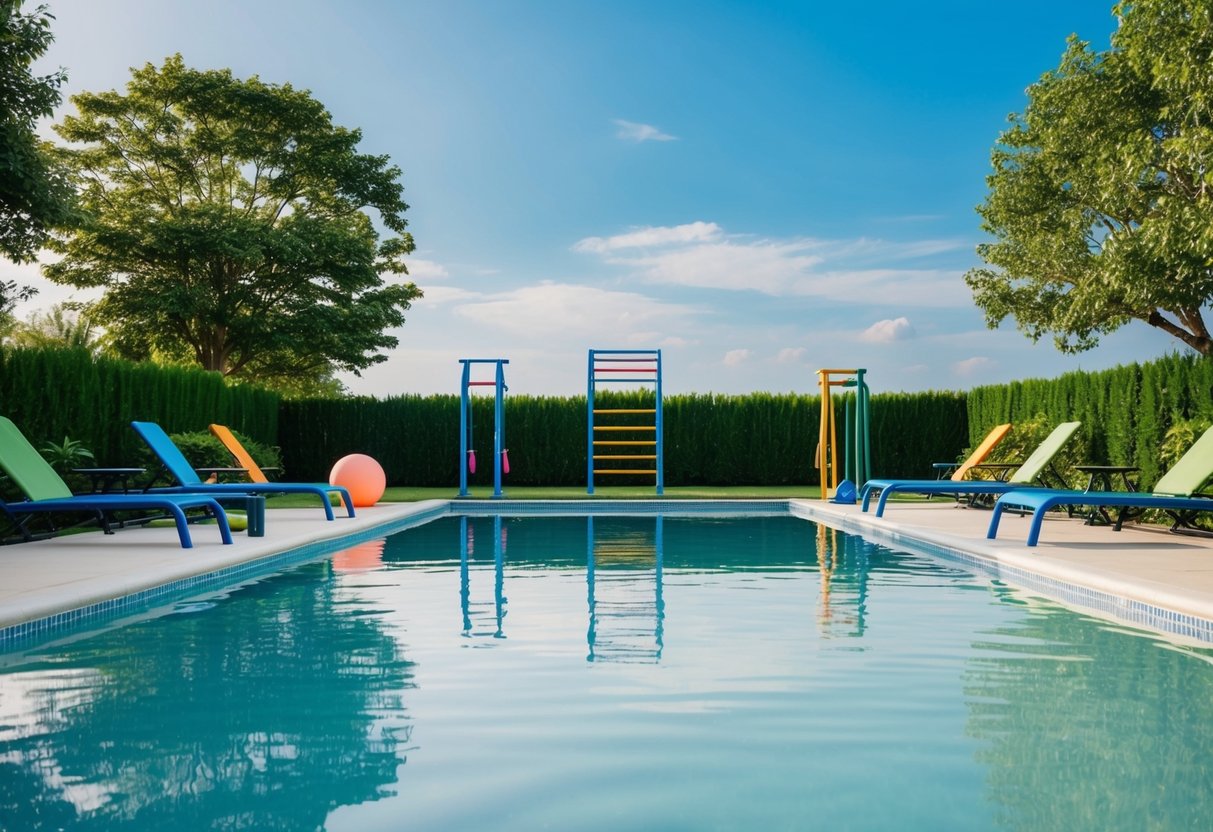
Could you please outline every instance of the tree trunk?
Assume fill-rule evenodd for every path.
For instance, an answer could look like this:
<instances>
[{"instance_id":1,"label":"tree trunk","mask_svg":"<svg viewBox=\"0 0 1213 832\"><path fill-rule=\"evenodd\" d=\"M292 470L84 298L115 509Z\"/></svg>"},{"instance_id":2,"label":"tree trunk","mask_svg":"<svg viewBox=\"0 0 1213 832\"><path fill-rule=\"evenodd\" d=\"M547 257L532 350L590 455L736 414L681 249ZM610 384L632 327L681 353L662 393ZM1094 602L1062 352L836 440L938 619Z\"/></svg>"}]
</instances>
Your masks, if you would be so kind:
<instances>
[{"instance_id":1,"label":"tree trunk","mask_svg":"<svg viewBox=\"0 0 1213 832\"><path fill-rule=\"evenodd\" d=\"M1147 323L1172 335L1200 354L1206 356L1213 355L1213 342L1200 314L1199 310L1183 310L1179 316L1192 329L1187 329L1167 318L1157 310L1152 310L1145 319Z\"/></svg>"}]
</instances>

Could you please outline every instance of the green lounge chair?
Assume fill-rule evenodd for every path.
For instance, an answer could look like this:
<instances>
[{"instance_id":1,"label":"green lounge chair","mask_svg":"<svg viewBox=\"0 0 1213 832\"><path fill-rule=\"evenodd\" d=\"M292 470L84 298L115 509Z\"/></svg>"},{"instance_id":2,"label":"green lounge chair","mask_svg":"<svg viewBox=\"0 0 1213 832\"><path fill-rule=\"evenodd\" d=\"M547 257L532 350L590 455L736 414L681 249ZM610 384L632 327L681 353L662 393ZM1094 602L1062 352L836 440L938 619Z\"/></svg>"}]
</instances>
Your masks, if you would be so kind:
<instances>
[{"instance_id":1,"label":"green lounge chair","mask_svg":"<svg viewBox=\"0 0 1213 832\"><path fill-rule=\"evenodd\" d=\"M308 493L317 495L321 500L328 521L334 520L334 515L329 499L329 493L334 492L339 494L345 505L349 517L355 517L355 512L350 495L344 487L321 483L284 483L280 482L210 483L204 482L175 444L158 424L147 422L134 421L130 424L157 456L179 485L151 490L156 493L195 493L219 495L254 495L296 493Z\"/></svg>"},{"instance_id":2,"label":"green lounge chair","mask_svg":"<svg viewBox=\"0 0 1213 832\"><path fill-rule=\"evenodd\" d=\"M25 527L31 515L39 513L87 513L95 515L105 532L112 535L105 513L126 510L151 510L167 512L175 520L181 546L188 549L193 547L186 515L187 510L199 509L216 518L223 544L232 544L232 539L225 512L216 501L203 495L133 494L107 494L73 495L69 487L30 443L12 421L0 416L0 466L27 497L27 502L0 502L0 508L10 518L26 541L33 539Z\"/></svg>"},{"instance_id":3,"label":"green lounge chair","mask_svg":"<svg viewBox=\"0 0 1213 832\"><path fill-rule=\"evenodd\" d=\"M1025 462L1004 481L978 480L957 482L950 480L870 480L863 485L861 492L861 510L867 513L872 495L876 491L880 492L876 513L876 517L882 517L889 496L896 493L991 495L999 495L1012 490L1030 487L1039 482L1046 486L1049 479L1062 481L1050 465L1054 457L1078 429L1081 423L1076 421L1059 424L1034 451Z\"/></svg>"},{"instance_id":4,"label":"green lounge chair","mask_svg":"<svg viewBox=\"0 0 1213 832\"><path fill-rule=\"evenodd\" d=\"M1008 508L1031 509L1033 513L1027 541L1028 547L1037 545L1045 514L1052 508L1062 505L1072 506L1113 507L1122 509L1114 525L1116 531L1121 529L1127 510L1131 508L1151 508L1169 511L1178 521L1172 528L1176 530L1186 525L1186 515L1196 512L1213 511L1213 499L1196 493L1213 474L1213 428L1209 428L1159 481L1151 492L1124 492L1039 489L1011 490L1002 495L995 504L987 534L988 539L995 539L1003 511Z\"/></svg>"}]
</instances>

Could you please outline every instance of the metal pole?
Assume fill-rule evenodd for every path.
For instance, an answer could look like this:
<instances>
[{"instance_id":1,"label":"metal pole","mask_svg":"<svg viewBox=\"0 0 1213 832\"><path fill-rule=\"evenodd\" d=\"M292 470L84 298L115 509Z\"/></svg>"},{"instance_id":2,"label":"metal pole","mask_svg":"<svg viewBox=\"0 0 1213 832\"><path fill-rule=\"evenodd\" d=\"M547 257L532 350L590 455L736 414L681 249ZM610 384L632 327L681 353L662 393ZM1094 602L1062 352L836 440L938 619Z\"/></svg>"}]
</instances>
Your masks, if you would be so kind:
<instances>
[{"instance_id":1,"label":"metal pole","mask_svg":"<svg viewBox=\"0 0 1213 832\"><path fill-rule=\"evenodd\" d=\"M502 456L504 437L504 425L503 404L505 384L504 380L503 361L496 361L495 407L494 414L495 418L494 435L494 490L493 497L499 499L502 495Z\"/></svg>"},{"instance_id":2,"label":"metal pole","mask_svg":"<svg viewBox=\"0 0 1213 832\"><path fill-rule=\"evenodd\" d=\"M593 443L594 435L594 395L595 391L594 376L595 350L591 349L588 352L587 395L587 494L594 494L594 447Z\"/></svg>"},{"instance_id":3,"label":"metal pole","mask_svg":"<svg viewBox=\"0 0 1213 832\"><path fill-rule=\"evenodd\" d=\"M461 386L460 415L460 457L459 462L460 481L459 497L468 497L467 471L468 445L467 417L469 404L470 361L461 360L463 366Z\"/></svg>"},{"instance_id":4,"label":"metal pole","mask_svg":"<svg viewBox=\"0 0 1213 832\"><path fill-rule=\"evenodd\" d=\"M661 496L664 492L663 413L662 364L661 350L657 350L655 395L656 399L656 443L656 493Z\"/></svg>"}]
</instances>

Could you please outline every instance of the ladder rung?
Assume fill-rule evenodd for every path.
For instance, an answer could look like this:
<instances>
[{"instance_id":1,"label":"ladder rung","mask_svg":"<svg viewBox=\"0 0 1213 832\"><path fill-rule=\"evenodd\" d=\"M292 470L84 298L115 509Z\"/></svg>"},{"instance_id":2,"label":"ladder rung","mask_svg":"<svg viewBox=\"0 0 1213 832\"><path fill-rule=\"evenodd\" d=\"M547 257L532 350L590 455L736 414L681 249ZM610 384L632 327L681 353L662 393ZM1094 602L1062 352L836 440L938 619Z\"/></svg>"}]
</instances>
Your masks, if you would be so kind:
<instances>
[{"instance_id":1,"label":"ladder rung","mask_svg":"<svg viewBox=\"0 0 1213 832\"><path fill-rule=\"evenodd\" d=\"M653 460L657 459L656 455L603 455L595 454L592 459L617 460Z\"/></svg>"},{"instance_id":2,"label":"ladder rung","mask_svg":"<svg viewBox=\"0 0 1213 832\"><path fill-rule=\"evenodd\" d=\"M651 377L647 378L601 378L595 377L594 379L595 383L610 383L629 382L654 383L655 379Z\"/></svg>"},{"instance_id":3,"label":"ladder rung","mask_svg":"<svg viewBox=\"0 0 1213 832\"><path fill-rule=\"evenodd\" d=\"M593 414L656 414L656 409L594 409Z\"/></svg>"},{"instance_id":4,"label":"ladder rung","mask_svg":"<svg viewBox=\"0 0 1213 832\"><path fill-rule=\"evenodd\" d=\"M594 426L594 431L649 431L651 432L656 431L656 426L649 425L647 426L640 425L636 426L596 426Z\"/></svg>"},{"instance_id":5,"label":"ladder rung","mask_svg":"<svg viewBox=\"0 0 1213 832\"><path fill-rule=\"evenodd\" d=\"M657 471L653 469L595 469L594 474L597 475L656 475Z\"/></svg>"},{"instance_id":6,"label":"ladder rung","mask_svg":"<svg viewBox=\"0 0 1213 832\"><path fill-rule=\"evenodd\" d=\"M595 446L603 445L624 446L655 446L657 443L653 440L596 440L591 443Z\"/></svg>"}]
</instances>

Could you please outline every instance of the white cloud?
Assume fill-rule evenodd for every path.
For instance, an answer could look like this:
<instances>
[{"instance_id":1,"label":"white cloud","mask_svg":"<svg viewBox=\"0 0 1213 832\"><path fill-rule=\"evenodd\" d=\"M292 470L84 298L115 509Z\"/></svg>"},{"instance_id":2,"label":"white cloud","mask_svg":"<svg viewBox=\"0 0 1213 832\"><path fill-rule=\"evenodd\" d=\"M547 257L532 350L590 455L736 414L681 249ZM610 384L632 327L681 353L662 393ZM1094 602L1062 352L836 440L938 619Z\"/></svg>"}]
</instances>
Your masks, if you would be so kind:
<instances>
[{"instance_id":1,"label":"white cloud","mask_svg":"<svg viewBox=\"0 0 1213 832\"><path fill-rule=\"evenodd\" d=\"M807 351L805 348L801 347L795 348L785 348L781 349L776 358L777 363L796 363L802 360Z\"/></svg>"},{"instance_id":2,"label":"white cloud","mask_svg":"<svg viewBox=\"0 0 1213 832\"><path fill-rule=\"evenodd\" d=\"M663 348L679 348L696 344L698 342L689 340L685 338L677 336L669 336L658 341L657 346Z\"/></svg>"},{"instance_id":3,"label":"white cloud","mask_svg":"<svg viewBox=\"0 0 1213 832\"><path fill-rule=\"evenodd\" d=\"M715 223L700 221L674 227L649 227L610 237L588 237L573 245L576 251L599 254L609 263L627 268L642 279L669 285L726 290L748 290L779 297L809 297L851 303L930 307L969 307L972 302L958 270L908 268L904 263L961 248L957 241L927 240L896 243L877 240L824 240L806 237L783 239L757 239L741 235L728 235Z\"/></svg>"},{"instance_id":4,"label":"white cloud","mask_svg":"<svg viewBox=\"0 0 1213 832\"><path fill-rule=\"evenodd\" d=\"M413 302L412 307L427 306L431 307L482 297L478 293L457 287L440 285L423 287L424 296Z\"/></svg>"},{"instance_id":5,"label":"white cloud","mask_svg":"<svg viewBox=\"0 0 1213 832\"><path fill-rule=\"evenodd\" d=\"M617 128L616 137L622 140L638 143L649 141L675 141L677 137L666 133L654 126L621 119L614 119L613 122Z\"/></svg>"},{"instance_id":6,"label":"white cloud","mask_svg":"<svg viewBox=\"0 0 1213 832\"><path fill-rule=\"evenodd\" d=\"M544 282L506 292L483 296L457 308L456 313L484 327L491 327L523 339L533 340L557 337L570 337L581 343L627 339L630 344L637 335L654 338L658 332L665 336L689 323L700 312L689 306L665 302L637 293L605 290L589 286L549 282Z\"/></svg>"},{"instance_id":7,"label":"white cloud","mask_svg":"<svg viewBox=\"0 0 1213 832\"><path fill-rule=\"evenodd\" d=\"M449 274L446 267L434 261L423 259L411 258L405 261L409 275L414 281L438 280L447 278Z\"/></svg>"},{"instance_id":8,"label":"white cloud","mask_svg":"<svg viewBox=\"0 0 1213 832\"><path fill-rule=\"evenodd\" d=\"M911 339L916 337L916 333L908 318L903 316L895 319L889 319L878 321L867 328L861 335L861 340L872 343L889 343Z\"/></svg>"},{"instance_id":9,"label":"white cloud","mask_svg":"<svg viewBox=\"0 0 1213 832\"><path fill-rule=\"evenodd\" d=\"M719 236L721 229L717 224L699 221L671 227L646 227L622 234L606 237L591 237L578 241L572 249L580 252L601 253L631 248L647 248L677 244L709 241Z\"/></svg>"},{"instance_id":10,"label":"white cloud","mask_svg":"<svg viewBox=\"0 0 1213 832\"><path fill-rule=\"evenodd\" d=\"M742 348L731 350L725 353L722 363L728 367L734 367L739 366L749 360L751 356L751 350Z\"/></svg>"},{"instance_id":11,"label":"white cloud","mask_svg":"<svg viewBox=\"0 0 1213 832\"><path fill-rule=\"evenodd\" d=\"M976 356L956 362L951 366L953 370L958 376L968 377L987 369L993 367L993 362L990 358L982 356Z\"/></svg>"}]
</instances>

